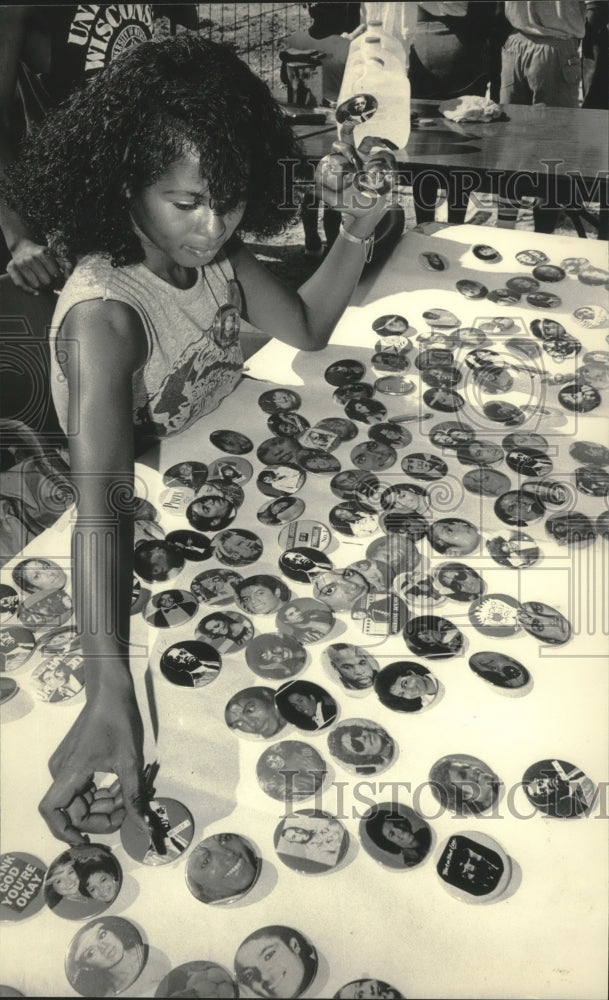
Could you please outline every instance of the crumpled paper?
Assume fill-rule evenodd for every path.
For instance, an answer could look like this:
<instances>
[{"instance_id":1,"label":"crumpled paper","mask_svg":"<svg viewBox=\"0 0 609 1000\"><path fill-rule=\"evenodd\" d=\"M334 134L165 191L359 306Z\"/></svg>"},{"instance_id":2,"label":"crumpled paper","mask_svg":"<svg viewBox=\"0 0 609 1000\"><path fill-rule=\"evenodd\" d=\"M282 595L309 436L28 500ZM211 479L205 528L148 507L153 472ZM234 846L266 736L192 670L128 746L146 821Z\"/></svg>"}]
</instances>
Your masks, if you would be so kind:
<instances>
[{"instance_id":1,"label":"crumpled paper","mask_svg":"<svg viewBox=\"0 0 609 1000\"><path fill-rule=\"evenodd\" d=\"M502 116L503 108L490 99L476 95L465 95L465 96L443 102L439 105L439 109L443 116L453 121L460 122L467 121L472 122L477 121L486 122L496 120Z\"/></svg>"}]
</instances>

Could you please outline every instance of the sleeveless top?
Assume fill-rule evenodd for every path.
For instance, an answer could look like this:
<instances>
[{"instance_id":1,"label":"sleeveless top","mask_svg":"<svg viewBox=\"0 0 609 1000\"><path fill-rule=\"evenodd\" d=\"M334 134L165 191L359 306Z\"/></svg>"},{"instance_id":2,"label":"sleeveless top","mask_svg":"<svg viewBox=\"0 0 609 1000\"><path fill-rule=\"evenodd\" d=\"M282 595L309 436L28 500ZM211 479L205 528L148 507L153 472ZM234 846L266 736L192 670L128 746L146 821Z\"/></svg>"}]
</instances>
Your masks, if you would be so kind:
<instances>
[{"instance_id":1,"label":"sleeveless top","mask_svg":"<svg viewBox=\"0 0 609 1000\"><path fill-rule=\"evenodd\" d=\"M20 137L38 122L76 87L88 81L92 75L105 68L111 61L138 44L153 39L154 6L150 4L63 4L37 7L30 16L35 30L40 31L49 41L49 64L47 72L35 73L23 60L20 64L18 78L18 93L21 107L15 127L16 134Z\"/></svg>"},{"instance_id":2,"label":"sleeveless top","mask_svg":"<svg viewBox=\"0 0 609 1000\"><path fill-rule=\"evenodd\" d=\"M98 299L116 300L132 306L141 318L148 342L147 360L133 375L133 420L138 438L157 437L181 431L201 416L215 409L240 381L243 362L239 339L240 319L240 297L232 266L223 252L213 262L197 270L196 283L189 289L179 289L166 282L142 264L113 269L108 258L90 254L78 264L59 295L50 330L51 388L60 426L68 436L78 431L78 416L75 412L73 427L68 424L68 384L60 364L67 362L70 351L78 350L78 345L57 336L68 311L77 303Z\"/></svg>"}]
</instances>

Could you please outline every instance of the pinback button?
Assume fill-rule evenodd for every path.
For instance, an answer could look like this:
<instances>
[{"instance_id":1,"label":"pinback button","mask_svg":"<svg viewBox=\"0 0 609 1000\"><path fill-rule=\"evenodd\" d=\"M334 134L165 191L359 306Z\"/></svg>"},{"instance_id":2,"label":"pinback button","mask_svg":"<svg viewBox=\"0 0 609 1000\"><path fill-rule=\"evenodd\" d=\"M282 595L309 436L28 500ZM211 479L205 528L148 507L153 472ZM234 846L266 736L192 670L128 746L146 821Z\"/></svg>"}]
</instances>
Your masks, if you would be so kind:
<instances>
[{"instance_id":1,"label":"pinback button","mask_svg":"<svg viewBox=\"0 0 609 1000\"><path fill-rule=\"evenodd\" d=\"M449 266L448 259L443 255L439 253L431 251L427 251L420 254L418 259L421 266L427 270L435 272L440 272L448 270Z\"/></svg>"},{"instance_id":2,"label":"pinback button","mask_svg":"<svg viewBox=\"0 0 609 1000\"><path fill-rule=\"evenodd\" d=\"M332 397L335 401L344 406L348 402L353 399L357 399L372 398L374 391L374 387L372 384L363 382L355 382L348 385L338 387L334 392Z\"/></svg>"},{"instance_id":3,"label":"pinback button","mask_svg":"<svg viewBox=\"0 0 609 1000\"><path fill-rule=\"evenodd\" d=\"M363 424L371 424L374 422L383 422L387 416L387 410L384 404L377 400L373 399L351 399L345 405L345 413L351 419Z\"/></svg>"},{"instance_id":4,"label":"pinback button","mask_svg":"<svg viewBox=\"0 0 609 1000\"><path fill-rule=\"evenodd\" d=\"M516 490L510 490L499 497L495 502L494 509L496 516L506 524L521 527L537 522L545 513L545 506L538 498L524 492Z\"/></svg>"},{"instance_id":5,"label":"pinback button","mask_svg":"<svg viewBox=\"0 0 609 1000\"><path fill-rule=\"evenodd\" d=\"M511 482L507 475L495 469L490 469L486 467L479 467L470 470L464 474L462 480L464 488L471 493L483 496L498 497L510 490Z\"/></svg>"},{"instance_id":6,"label":"pinback button","mask_svg":"<svg viewBox=\"0 0 609 1000\"><path fill-rule=\"evenodd\" d=\"M323 687L312 682L298 679L288 681L281 686L275 694L275 704L282 718L300 730L315 733L327 728L335 722L338 712L338 706L336 702Z\"/></svg>"},{"instance_id":7,"label":"pinback button","mask_svg":"<svg viewBox=\"0 0 609 1000\"><path fill-rule=\"evenodd\" d=\"M274 832L274 845L278 857L287 867L304 874L321 874L334 870L346 855L349 844L349 835L338 819L321 810L305 809L292 812L289 817L281 820Z\"/></svg>"},{"instance_id":8,"label":"pinback button","mask_svg":"<svg viewBox=\"0 0 609 1000\"><path fill-rule=\"evenodd\" d=\"M262 790L273 799L283 802L306 799L319 791L325 780L327 769L324 759L310 744L295 740L284 740L274 744L262 753L256 765L256 776Z\"/></svg>"},{"instance_id":9,"label":"pinback button","mask_svg":"<svg viewBox=\"0 0 609 1000\"><path fill-rule=\"evenodd\" d=\"M215 680L219 674L222 664L220 653L208 643L196 639L188 639L167 646L160 655L160 669L163 676L171 683L181 687L198 688L206 686Z\"/></svg>"},{"instance_id":10,"label":"pinback button","mask_svg":"<svg viewBox=\"0 0 609 1000\"><path fill-rule=\"evenodd\" d=\"M350 537L365 537L376 533L379 529L378 517L376 513L365 508L356 500L349 500L334 506L329 512L329 521L333 528L341 534Z\"/></svg>"},{"instance_id":11,"label":"pinback button","mask_svg":"<svg viewBox=\"0 0 609 1000\"><path fill-rule=\"evenodd\" d=\"M81 640L75 625L64 626L53 631L40 636L37 641L37 652L44 656L81 650ZM138 586L141 586L138 581Z\"/></svg>"},{"instance_id":12,"label":"pinback button","mask_svg":"<svg viewBox=\"0 0 609 1000\"><path fill-rule=\"evenodd\" d=\"M20 852L7 852L0 855L0 920L21 921L40 911L44 905L44 898L42 890L46 867L40 859L28 853Z\"/></svg>"},{"instance_id":13,"label":"pinback button","mask_svg":"<svg viewBox=\"0 0 609 1000\"><path fill-rule=\"evenodd\" d=\"M301 403L301 396L292 389L282 388L278 388L266 391L261 394L258 400L258 404L263 411L267 413L283 412L300 409Z\"/></svg>"},{"instance_id":14,"label":"pinback button","mask_svg":"<svg viewBox=\"0 0 609 1000\"><path fill-rule=\"evenodd\" d=\"M292 636L305 645L317 642L327 636L333 629L336 621L333 612L326 604L311 598L296 598L283 605L278 612L275 619L276 630L283 635Z\"/></svg>"},{"instance_id":15,"label":"pinback button","mask_svg":"<svg viewBox=\"0 0 609 1000\"><path fill-rule=\"evenodd\" d=\"M423 371L430 368L447 367L452 367L454 363L454 355L452 351L446 350L439 348L431 348L419 353L415 359L415 365L419 370Z\"/></svg>"},{"instance_id":16,"label":"pinback button","mask_svg":"<svg viewBox=\"0 0 609 1000\"><path fill-rule=\"evenodd\" d=\"M506 331L512 329L515 325L514 321L509 317L494 317L480 323L480 330L487 335L497 336L502 334Z\"/></svg>"},{"instance_id":17,"label":"pinback button","mask_svg":"<svg viewBox=\"0 0 609 1000\"><path fill-rule=\"evenodd\" d=\"M469 659L469 667L478 677L504 692L522 694L525 688L529 691L532 686L531 675L519 661L496 651L484 651L473 654Z\"/></svg>"},{"instance_id":18,"label":"pinback button","mask_svg":"<svg viewBox=\"0 0 609 1000\"><path fill-rule=\"evenodd\" d=\"M180 573L184 566L185 559L183 550L174 545L166 539L144 541L136 548L133 559L134 570L140 578L149 583L165 582L176 577Z\"/></svg>"},{"instance_id":19,"label":"pinback button","mask_svg":"<svg viewBox=\"0 0 609 1000\"><path fill-rule=\"evenodd\" d=\"M249 461L238 456L234 456L229 459L216 459L210 465L208 471L208 478L211 480L223 480L236 483L242 485L248 482L251 478L253 474L253 467Z\"/></svg>"},{"instance_id":20,"label":"pinback button","mask_svg":"<svg viewBox=\"0 0 609 1000\"><path fill-rule=\"evenodd\" d=\"M253 442L245 435L236 431L223 429L214 431L210 433L210 441L218 448L231 454L240 455L248 453L253 450Z\"/></svg>"},{"instance_id":21,"label":"pinback button","mask_svg":"<svg viewBox=\"0 0 609 1000\"><path fill-rule=\"evenodd\" d=\"M195 630L195 635L207 642L221 653L231 654L242 650L254 633L254 627L249 619L237 612L231 610L226 612L213 612L199 620Z\"/></svg>"},{"instance_id":22,"label":"pinback button","mask_svg":"<svg viewBox=\"0 0 609 1000\"><path fill-rule=\"evenodd\" d=\"M304 449L320 450L326 452L332 452L340 445L342 438L335 432L330 429L325 429L318 424L314 427L307 430L300 436L299 441ZM342 421L346 428L352 427L356 433L350 436L355 436L358 432L354 424L346 419Z\"/></svg>"},{"instance_id":23,"label":"pinback button","mask_svg":"<svg viewBox=\"0 0 609 1000\"><path fill-rule=\"evenodd\" d=\"M570 624L565 617L555 609L540 602L529 601L521 604L518 613L519 624L533 637L553 645L562 645L571 638L572 632Z\"/></svg>"},{"instance_id":24,"label":"pinback button","mask_svg":"<svg viewBox=\"0 0 609 1000\"><path fill-rule=\"evenodd\" d=\"M245 656L248 667L259 676L267 680L281 680L294 676L302 670L306 662L307 654L302 644L296 639L290 636L273 633L263 633L250 639L246 647Z\"/></svg>"},{"instance_id":25,"label":"pinback button","mask_svg":"<svg viewBox=\"0 0 609 1000\"><path fill-rule=\"evenodd\" d=\"M109 848L101 844L87 844L67 849L53 861L46 872L43 887L44 900L53 913L66 919L80 920L95 916L105 911L116 899L121 888L123 875L120 864Z\"/></svg>"},{"instance_id":26,"label":"pinback button","mask_svg":"<svg viewBox=\"0 0 609 1000\"><path fill-rule=\"evenodd\" d=\"M224 716L227 727L238 735L255 740L266 740L275 738L286 726L287 720L282 717L275 703L275 690L269 687L257 686L240 690L230 698L225 708Z\"/></svg>"},{"instance_id":27,"label":"pinback button","mask_svg":"<svg viewBox=\"0 0 609 1000\"><path fill-rule=\"evenodd\" d=\"M359 432L355 424L345 418L335 417L327 417L318 421L314 428L329 432L337 437L339 442L344 442L349 441L355 438Z\"/></svg>"},{"instance_id":28,"label":"pinback button","mask_svg":"<svg viewBox=\"0 0 609 1000\"><path fill-rule=\"evenodd\" d=\"M388 534L405 536L415 542L426 536L429 529L429 523L423 515L415 512L409 512L398 509L393 509L385 512L379 517L379 527Z\"/></svg>"},{"instance_id":29,"label":"pinback button","mask_svg":"<svg viewBox=\"0 0 609 1000\"><path fill-rule=\"evenodd\" d=\"M324 373L325 380L331 385L338 387L359 381L364 377L366 369L362 363L353 359L345 359L333 363L327 367Z\"/></svg>"},{"instance_id":30,"label":"pinback button","mask_svg":"<svg viewBox=\"0 0 609 1000\"><path fill-rule=\"evenodd\" d=\"M375 691L380 702L390 710L403 713L413 713L420 712L430 707L438 697L440 690L439 682L427 668L413 661L396 661L382 668L374 680Z\"/></svg>"},{"instance_id":31,"label":"pinback button","mask_svg":"<svg viewBox=\"0 0 609 1000\"><path fill-rule=\"evenodd\" d=\"M508 887L512 873L511 860L496 841L481 831L464 831L452 835L443 843L436 866L437 873L446 889L463 902L472 903L490 903L500 898Z\"/></svg>"},{"instance_id":32,"label":"pinback button","mask_svg":"<svg viewBox=\"0 0 609 1000\"><path fill-rule=\"evenodd\" d=\"M405 317L398 314L387 314L379 317L372 322L372 329L379 335L383 337L388 337L403 336L409 328L409 324Z\"/></svg>"},{"instance_id":33,"label":"pinback button","mask_svg":"<svg viewBox=\"0 0 609 1000\"><path fill-rule=\"evenodd\" d=\"M196 998L231 1000L239 996L238 987L228 971L214 962L204 961L190 961L174 968L163 978L156 991L155 998L178 997L182 996Z\"/></svg>"},{"instance_id":34,"label":"pinback button","mask_svg":"<svg viewBox=\"0 0 609 1000\"><path fill-rule=\"evenodd\" d=\"M7 626L0 629L0 671L13 671L22 666L32 654L35 644L35 638L31 630L18 626Z\"/></svg>"},{"instance_id":35,"label":"pinback button","mask_svg":"<svg viewBox=\"0 0 609 1000\"><path fill-rule=\"evenodd\" d=\"M451 328L460 326L460 320L449 310L438 308L423 312L423 318L432 326L443 328Z\"/></svg>"},{"instance_id":36,"label":"pinback button","mask_svg":"<svg viewBox=\"0 0 609 1000\"><path fill-rule=\"evenodd\" d=\"M598 467L585 466L575 469L575 475L576 485L579 492L589 496L600 497L605 497L609 495L609 472ZM0 650L1 648L1 638L0 640Z\"/></svg>"},{"instance_id":37,"label":"pinback button","mask_svg":"<svg viewBox=\"0 0 609 1000\"><path fill-rule=\"evenodd\" d=\"M194 820L189 810L180 802L172 798L158 797L149 801L148 808L151 836L146 836L128 815L120 829L121 844L129 856L135 860L149 866L161 866L177 860L190 844L194 834ZM158 850L161 846L165 849L164 853Z\"/></svg>"},{"instance_id":38,"label":"pinback button","mask_svg":"<svg viewBox=\"0 0 609 1000\"><path fill-rule=\"evenodd\" d=\"M601 402L601 398L600 394L594 387L582 382L576 381L563 386L558 393L558 400L564 408L572 412L587 413L597 408Z\"/></svg>"},{"instance_id":39,"label":"pinback button","mask_svg":"<svg viewBox=\"0 0 609 1000\"><path fill-rule=\"evenodd\" d=\"M390 445L377 440L363 442L354 447L350 453L350 459L353 465L360 469L373 472L386 470L393 466L397 461L397 453L394 448Z\"/></svg>"},{"instance_id":40,"label":"pinback button","mask_svg":"<svg viewBox=\"0 0 609 1000\"><path fill-rule=\"evenodd\" d=\"M500 638L515 635L521 628L519 614L521 606L517 600L506 595L495 594L488 594L474 602L470 607L468 612L470 621L479 632L486 636Z\"/></svg>"},{"instance_id":41,"label":"pinback button","mask_svg":"<svg viewBox=\"0 0 609 1000\"><path fill-rule=\"evenodd\" d=\"M464 636L450 619L432 615L424 615L419 617L411 618L406 622L403 633L404 640L409 650L416 656L435 659L452 657L458 655L462 652L465 642Z\"/></svg>"},{"instance_id":42,"label":"pinback button","mask_svg":"<svg viewBox=\"0 0 609 1000\"><path fill-rule=\"evenodd\" d=\"M339 723L327 736L328 747L331 757L350 773L362 776L381 773L391 767L398 755L398 748L396 742L382 726L372 720L364 718L350 718ZM351 647L358 657L357 647ZM364 651L359 650L360 661ZM368 658L378 668L376 661Z\"/></svg>"},{"instance_id":43,"label":"pinback button","mask_svg":"<svg viewBox=\"0 0 609 1000\"><path fill-rule=\"evenodd\" d=\"M456 288L465 298L472 299L481 299L486 297L488 293L488 288L480 282L468 279L461 279L456 282Z\"/></svg>"},{"instance_id":44,"label":"pinback button","mask_svg":"<svg viewBox=\"0 0 609 1000\"><path fill-rule=\"evenodd\" d=\"M604 307L600 305L593 305L589 304L579 307L573 311L573 315L576 320L581 325L587 328L596 328L605 326L609 324L609 311Z\"/></svg>"},{"instance_id":45,"label":"pinback button","mask_svg":"<svg viewBox=\"0 0 609 1000\"><path fill-rule=\"evenodd\" d=\"M587 285L603 285L609 277L609 272L603 269L591 266L587 266L580 269L577 276L579 281Z\"/></svg>"},{"instance_id":46,"label":"pinback button","mask_svg":"<svg viewBox=\"0 0 609 1000\"><path fill-rule=\"evenodd\" d=\"M271 414L267 421L267 426L272 433L279 436L294 437L298 437L304 433L310 426L309 421L305 419L302 415L294 411L280 412Z\"/></svg>"},{"instance_id":47,"label":"pinback button","mask_svg":"<svg viewBox=\"0 0 609 1000\"><path fill-rule=\"evenodd\" d=\"M297 459L299 466L307 472L315 474L327 475L334 474L340 471L341 464L338 458L320 449L306 448L302 448Z\"/></svg>"},{"instance_id":48,"label":"pinback button","mask_svg":"<svg viewBox=\"0 0 609 1000\"><path fill-rule=\"evenodd\" d=\"M384 394L405 396L414 392L416 387L414 381L398 376L385 376L376 380L375 385L376 390Z\"/></svg>"},{"instance_id":49,"label":"pinback button","mask_svg":"<svg viewBox=\"0 0 609 1000\"><path fill-rule=\"evenodd\" d=\"M601 350L588 352L582 357L585 364L600 364L609 369L609 352Z\"/></svg>"},{"instance_id":50,"label":"pinback button","mask_svg":"<svg viewBox=\"0 0 609 1000\"><path fill-rule=\"evenodd\" d=\"M403 372L409 369L410 363L408 359L404 355L385 351L378 351L372 356L371 361L372 366L376 371L391 372Z\"/></svg>"},{"instance_id":51,"label":"pinback button","mask_svg":"<svg viewBox=\"0 0 609 1000\"><path fill-rule=\"evenodd\" d=\"M593 465L600 466L609 465L609 448L599 442L585 441L573 442L569 447L569 453L574 460L583 462L587 465Z\"/></svg>"},{"instance_id":52,"label":"pinback button","mask_svg":"<svg viewBox=\"0 0 609 1000\"><path fill-rule=\"evenodd\" d=\"M263 525L280 525L297 518L305 511L305 503L301 498L285 496L273 499L265 502L257 511L257 518ZM235 550L237 562L230 553L228 557L219 557L222 562L229 565L246 565L240 561L241 557ZM250 558L250 562L256 561Z\"/></svg>"},{"instance_id":53,"label":"pinback button","mask_svg":"<svg viewBox=\"0 0 609 1000\"><path fill-rule=\"evenodd\" d=\"M428 855L432 845L432 832L430 826L419 814L409 807L393 801L375 804L368 809L360 821L358 832L364 850L375 860L387 868L398 871L408 870L422 863Z\"/></svg>"},{"instance_id":54,"label":"pinback button","mask_svg":"<svg viewBox=\"0 0 609 1000\"><path fill-rule=\"evenodd\" d=\"M528 304L537 308L558 308L562 303L562 301L558 295L552 293L539 291L540 292L532 292L527 295L526 300Z\"/></svg>"},{"instance_id":55,"label":"pinback button","mask_svg":"<svg viewBox=\"0 0 609 1000\"><path fill-rule=\"evenodd\" d=\"M80 995L93 997L110 995L108 991L108 976L106 968L83 968L82 954L90 947L96 944L100 924L99 920L92 920L79 930L71 941L65 960L66 977L72 986ZM132 922L120 917L110 916L104 918L103 927L107 934L118 940L125 964L125 970L116 986L110 988L112 995L118 995L131 986L142 972L148 957L148 950L138 929Z\"/></svg>"},{"instance_id":56,"label":"pinback button","mask_svg":"<svg viewBox=\"0 0 609 1000\"><path fill-rule=\"evenodd\" d=\"M451 389L439 388L429 388L423 394L423 400L427 406L437 411L444 412L455 412L463 408L465 404L465 399L457 392Z\"/></svg>"},{"instance_id":57,"label":"pinback button","mask_svg":"<svg viewBox=\"0 0 609 1000\"><path fill-rule=\"evenodd\" d=\"M503 258L499 252L491 246L482 244L473 245L472 252L476 258L490 264L501 262Z\"/></svg>"},{"instance_id":58,"label":"pinback button","mask_svg":"<svg viewBox=\"0 0 609 1000\"><path fill-rule=\"evenodd\" d=\"M487 297L492 303L501 304L513 305L519 302L521 298L521 292L513 288L506 287L493 290L489 292Z\"/></svg>"},{"instance_id":59,"label":"pinback button","mask_svg":"<svg viewBox=\"0 0 609 1000\"><path fill-rule=\"evenodd\" d=\"M609 370L605 365L589 363L579 367L576 371L576 376L579 381L585 382L598 390L604 390L609 388Z\"/></svg>"},{"instance_id":60,"label":"pinback button","mask_svg":"<svg viewBox=\"0 0 609 1000\"><path fill-rule=\"evenodd\" d=\"M265 496L277 497L289 495L298 492L306 481L306 472L294 463L284 463L286 464L264 468L258 475L256 482L258 488Z\"/></svg>"},{"instance_id":61,"label":"pinback button","mask_svg":"<svg viewBox=\"0 0 609 1000\"><path fill-rule=\"evenodd\" d=\"M517 252L515 257L518 262L526 266L533 266L549 262L549 257L542 251L534 249Z\"/></svg>"},{"instance_id":62,"label":"pinback button","mask_svg":"<svg viewBox=\"0 0 609 1000\"><path fill-rule=\"evenodd\" d=\"M198 611L197 601L191 592L183 589L169 589L153 595L150 599L143 612L143 616L149 625L159 628L168 628L186 624Z\"/></svg>"},{"instance_id":63,"label":"pinback button","mask_svg":"<svg viewBox=\"0 0 609 1000\"><path fill-rule=\"evenodd\" d=\"M540 358L541 352L539 345L524 338L512 338L506 342L506 347L511 351L520 353L530 360L535 360Z\"/></svg>"},{"instance_id":64,"label":"pinback button","mask_svg":"<svg viewBox=\"0 0 609 1000\"><path fill-rule=\"evenodd\" d=\"M389 421L385 423L375 425L371 427L368 432L368 436L373 440L382 442L395 448L402 448L408 446L412 440L412 435L410 431L397 423Z\"/></svg>"},{"instance_id":65,"label":"pinback button","mask_svg":"<svg viewBox=\"0 0 609 1000\"><path fill-rule=\"evenodd\" d=\"M447 464L438 456L427 453L412 453L403 457L401 461L401 468L407 475L416 480L423 481L433 481L442 478L447 474L448 468Z\"/></svg>"},{"instance_id":66,"label":"pinback button","mask_svg":"<svg viewBox=\"0 0 609 1000\"><path fill-rule=\"evenodd\" d=\"M333 565L330 559L322 552L316 549L301 546L284 551L279 558L279 567L284 574L294 581L302 583L313 583L316 576L323 571L332 569Z\"/></svg>"},{"instance_id":67,"label":"pinback button","mask_svg":"<svg viewBox=\"0 0 609 1000\"><path fill-rule=\"evenodd\" d=\"M173 487L183 487L192 489L196 492L207 480L208 472L208 468L206 464L196 461L186 461L171 466L163 475L163 481L165 485Z\"/></svg>"},{"instance_id":68,"label":"pinback button","mask_svg":"<svg viewBox=\"0 0 609 1000\"><path fill-rule=\"evenodd\" d=\"M421 377L422 381L427 385L433 387L451 387L458 384L461 380L462 376L460 372L455 368L447 367L440 367L423 370Z\"/></svg>"},{"instance_id":69,"label":"pinback button","mask_svg":"<svg viewBox=\"0 0 609 1000\"><path fill-rule=\"evenodd\" d=\"M31 676L32 683L38 699L51 704L63 703L81 692L84 685L84 675L83 656L80 652L76 651L57 654L45 659L37 665Z\"/></svg>"},{"instance_id":70,"label":"pinback button","mask_svg":"<svg viewBox=\"0 0 609 1000\"><path fill-rule=\"evenodd\" d=\"M517 569L535 564L540 559L540 550L534 539L526 533L518 532L511 532L507 537L496 535L486 541L486 549L496 563L502 566Z\"/></svg>"},{"instance_id":71,"label":"pinback button","mask_svg":"<svg viewBox=\"0 0 609 1000\"><path fill-rule=\"evenodd\" d=\"M271 949L274 955L278 949L280 956L286 948L300 956L295 968L293 962L287 962L287 969L280 975L281 985L275 996L299 998L306 992L313 982L317 973L318 961L316 949L304 935L294 928L276 925L262 928L249 935L242 943L236 953L234 962L237 980L240 987L257 997L267 997L274 994L265 985L269 974L263 971L252 985L251 966L249 967L249 957L252 953L257 954L264 943L264 949Z\"/></svg>"},{"instance_id":72,"label":"pinback button","mask_svg":"<svg viewBox=\"0 0 609 1000\"><path fill-rule=\"evenodd\" d=\"M455 334L459 344L463 346L471 346L480 345L487 342L487 337L484 331L478 329L473 327L461 327Z\"/></svg>"},{"instance_id":73,"label":"pinback button","mask_svg":"<svg viewBox=\"0 0 609 1000\"><path fill-rule=\"evenodd\" d=\"M376 979L364 978L350 981L342 986L333 996L333 1000L356 1000L356 998L367 997L373 998L378 997L390 997L396 1000L404 1000L404 995L392 985L384 981Z\"/></svg>"},{"instance_id":74,"label":"pinback button","mask_svg":"<svg viewBox=\"0 0 609 1000\"><path fill-rule=\"evenodd\" d=\"M0 584L0 623L8 622L18 610L20 602L20 598L15 588L7 584Z\"/></svg>"},{"instance_id":75,"label":"pinback button","mask_svg":"<svg viewBox=\"0 0 609 1000\"><path fill-rule=\"evenodd\" d=\"M535 267L532 272L533 276L541 282L557 282L562 280L566 277L566 273L562 268L555 265L547 264L542 264Z\"/></svg>"},{"instance_id":76,"label":"pinback button","mask_svg":"<svg viewBox=\"0 0 609 1000\"><path fill-rule=\"evenodd\" d=\"M569 257L562 260L560 266L569 274L578 274L580 270L581 270L590 264L590 262L587 258L579 257Z\"/></svg>"},{"instance_id":77,"label":"pinback button","mask_svg":"<svg viewBox=\"0 0 609 1000\"><path fill-rule=\"evenodd\" d=\"M192 562L197 562L204 561L210 558L212 553L211 548L211 543L208 537L198 532L186 530L177 530L169 533L166 537L166 542L171 545L178 548L183 554L185 560Z\"/></svg>"},{"instance_id":78,"label":"pinback button","mask_svg":"<svg viewBox=\"0 0 609 1000\"><path fill-rule=\"evenodd\" d=\"M531 803L541 812L549 816L559 818L577 818L588 814L597 796L598 788L590 778L577 766L560 759L549 759L539 761L532 765L524 772L522 780L524 792Z\"/></svg>"},{"instance_id":79,"label":"pinback button","mask_svg":"<svg viewBox=\"0 0 609 1000\"><path fill-rule=\"evenodd\" d=\"M283 527L279 533L278 538L279 544L284 550L303 546L323 550L327 548L331 540L331 533L327 526L317 520L296 520Z\"/></svg>"},{"instance_id":80,"label":"pinback button","mask_svg":"<svg viewBox=\"0 0 609 1000\"><path fill-rule=\"evenodd\" d=\"M573 494L565 485L557 482L531 480L533 481L524 481L521 485L521 490L524 492L539 498L543 502L552 506L556 506L560 507L569 501Z\"/></svg>"},{"instance_id":81,"label":"pinback button","mask_svg":"<svg viewBox=\"0 0 609 1000\"><path fill-rule=\"evenodd\" d=\"M533 477L537 477L544 476L553 470L553 462L544 452L531 448L523 447L509 450L506 455L506 463L510 469L519 473L524 476Z\"/></svg>"},{"instance_id":82,"label":"pinback button","mask_svg":"<svg viewBox=\"0 0 609 1000\"><path fill-rule=\"evenodd\" d=\"M198 602L218 606L234 603L236 599L235 585L243 580L243 576L234 570L218 569L213 569L201 572L192 580L190 585L192 593Z\"/></svg>"}]
</instances>

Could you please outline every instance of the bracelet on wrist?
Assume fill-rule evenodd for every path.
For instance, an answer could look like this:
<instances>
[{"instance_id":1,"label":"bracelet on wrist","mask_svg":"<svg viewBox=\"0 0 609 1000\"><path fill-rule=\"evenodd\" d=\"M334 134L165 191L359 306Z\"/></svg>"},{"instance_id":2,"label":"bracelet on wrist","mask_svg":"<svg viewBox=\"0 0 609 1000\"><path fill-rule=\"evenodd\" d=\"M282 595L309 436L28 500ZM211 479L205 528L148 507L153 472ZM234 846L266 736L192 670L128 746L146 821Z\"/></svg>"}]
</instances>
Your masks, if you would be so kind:
<instances>
[{"instance_id":1,"label":"bracelet on wrist","mask_svg":"<svg viewBox=\"0 0 609 1000\"><path fill-rule=\"evenodd\" d=\"M356 237L347 230L343 221L341 221L339 229L339 235L341 236L348 242L362 246L364 248L365 256L365 262L369 263L372 257L374 242L374 231L369 237Z\"/></svg>"}]
</instances>

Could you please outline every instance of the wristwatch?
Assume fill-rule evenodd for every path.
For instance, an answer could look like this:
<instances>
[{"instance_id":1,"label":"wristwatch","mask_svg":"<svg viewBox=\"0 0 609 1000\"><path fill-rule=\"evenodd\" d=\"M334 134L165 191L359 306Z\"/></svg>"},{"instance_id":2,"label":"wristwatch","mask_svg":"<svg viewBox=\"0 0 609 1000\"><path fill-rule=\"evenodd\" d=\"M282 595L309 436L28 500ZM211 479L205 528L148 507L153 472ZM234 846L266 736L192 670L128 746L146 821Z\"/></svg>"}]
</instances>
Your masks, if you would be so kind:
<instances>
[{"instance_id":1,"label":"wristwatch","mask_svg":"<svg viewBox=\"0 0 609 1000\"><path fill-rule=\"evenodd\" d=\"M343 237L346 241L363 246L365 254L365 262L367 263L371 261L374 243L374 231L369 237L357 237L350 233L346 228L343 221L341 220L339 231L339 235Z\"/></svg>"}]
</instances>

